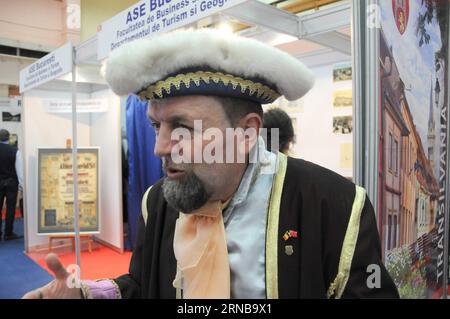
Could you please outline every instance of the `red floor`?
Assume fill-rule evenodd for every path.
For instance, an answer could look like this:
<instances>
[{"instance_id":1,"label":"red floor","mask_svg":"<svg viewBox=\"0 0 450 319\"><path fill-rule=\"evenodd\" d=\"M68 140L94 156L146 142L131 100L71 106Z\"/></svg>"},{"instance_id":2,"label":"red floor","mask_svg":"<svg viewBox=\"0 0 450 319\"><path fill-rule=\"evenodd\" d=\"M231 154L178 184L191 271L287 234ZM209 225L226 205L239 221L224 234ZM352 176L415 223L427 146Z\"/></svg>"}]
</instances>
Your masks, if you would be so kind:
<instances>
[{"instance_id":1,"label":"red floor","mask_svg":"<svg viewBox=\"0 0 450 319\"><path fill-rule=\"evenodd\" d=\"M87 251L82 251L81 256L81 279L93 279L114 278L119 276L128 272L129 265L131 257L131 252L127 252L121 254L109 248L102 246L96 248L90 253ZM31 253L27 255L39 265L53 275L48 269L45 263L45 254L39 253ZM75 253L61 254L59 258L66 268L71 264L75 264L76 260Z\"/></svg>"},{"instance_id":2,"label":"red floor","mask_svg":"<svg viewBox=\"0 0 450 319\"><path fill-rule=\"evenodd\" d=\"M127 252L121 254L107 247L96 244L91 254L87 251L82 251L81 256L81 279L90 279L113 278L117 277L128 272L129 265L131 258L131 252ZM27 255L40 266L49 272L44 260L46 253L31 253ZM66 253L59 256L61 261L66 267L71 264L75 264L76 260L75 253ZM20 211L16 209L16 219L21 217ZM1 213L1 217L4 221L5 213L4 208Z\"/></svg>"}]
</instances>

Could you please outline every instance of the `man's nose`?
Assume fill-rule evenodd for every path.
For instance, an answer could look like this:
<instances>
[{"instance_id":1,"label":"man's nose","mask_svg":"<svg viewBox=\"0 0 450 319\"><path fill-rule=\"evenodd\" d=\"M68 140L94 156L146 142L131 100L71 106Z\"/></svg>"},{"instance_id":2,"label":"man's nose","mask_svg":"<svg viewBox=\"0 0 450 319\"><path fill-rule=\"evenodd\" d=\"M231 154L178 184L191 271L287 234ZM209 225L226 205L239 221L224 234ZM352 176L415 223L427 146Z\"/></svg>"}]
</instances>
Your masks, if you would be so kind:
<instances>
[{"instance_id":1,"label":"man's nose","mask_svg":"<svg viewBox=\"0 0 450 319\"><path fill-rule=\"evenodd\" d=\"M161 158L168 156L171 154L172 145L173 143L171 140L171 130L168 129L166 125L161 125L161 126L157 135L155 144L154 153L157 156Z\"/></svg>"}]
</instances>

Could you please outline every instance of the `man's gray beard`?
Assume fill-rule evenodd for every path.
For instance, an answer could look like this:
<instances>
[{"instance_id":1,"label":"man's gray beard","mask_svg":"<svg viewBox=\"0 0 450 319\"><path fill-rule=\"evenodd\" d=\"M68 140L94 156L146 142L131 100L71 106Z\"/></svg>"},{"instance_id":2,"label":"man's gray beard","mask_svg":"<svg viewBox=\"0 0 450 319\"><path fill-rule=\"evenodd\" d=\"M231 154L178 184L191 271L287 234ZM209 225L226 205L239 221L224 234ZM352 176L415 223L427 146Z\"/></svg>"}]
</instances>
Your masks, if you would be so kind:
<instances>
[{"instance_id":1,"label":"man's gray beard","mask_svg":"<svg viewBox=\"0 0 450 319\"><path fill-rule=\"evenodd\" d=\"M163 194L168 204L177 210L186 213L190 213L195 210L202 207L209 200L210 196L206 190L201 180L191 171L186 173L183 179L177 180L165 177L162 187L163 189Z\"/></svg>"}]
</instances>

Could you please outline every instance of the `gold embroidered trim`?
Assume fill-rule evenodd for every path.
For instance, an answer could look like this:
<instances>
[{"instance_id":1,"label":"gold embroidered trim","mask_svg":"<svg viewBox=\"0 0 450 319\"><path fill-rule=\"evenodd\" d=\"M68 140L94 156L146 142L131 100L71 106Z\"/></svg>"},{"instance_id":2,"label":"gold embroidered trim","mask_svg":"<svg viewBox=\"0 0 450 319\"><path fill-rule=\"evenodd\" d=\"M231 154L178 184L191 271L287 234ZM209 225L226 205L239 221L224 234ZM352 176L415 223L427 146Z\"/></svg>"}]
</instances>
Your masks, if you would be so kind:
<instances>
[{"instance_id":1,"label":"gold embroidered trim","mask_svg":"<svg viewBox=\"0 0 450 319\"><path fill-rule=\"evenodd\" d=\"M360 220L366 197L366 192L362 187L356 186L356 192L351 214L344 240L340 258L337 276L329 288L327 294L327 298L331 298L334 294L336 299L340 299L343 293L349 278L353 256L357 242L359 232Z\"/></svg>"},{"instance_id":2,"label":"gold embroidered trim","mask_svg":"<svg viewBox=\"0 0 450 319\"><path fill-rule=\"evenodd\" d=\"M113 280L111 280L112 284L115 286L116 298L117 299L122 299L122 297L121 293L120 288L117 283Z\"/></svg>"},{"instance_id":3,"label":"gold embroidered trim","mask_svg":"<svg viewBox=\"0 0 450 319\"><path fill-rule=\"evenodd\" d=\"M147 207L147 201L148 195L152 187L151 185L144 194L141 204L141 212L144 220L145 226L147 223L148 214Z\"/></svg>"},{"instance_id":4,"label":"gold embroidered trim","mask_svg":"<svg viewBox=\"0 0 450 319\"><path fill-rule=\"evenodd\" d=\"M176 299L183 299L182 296L182 292L180 288L176 288Z\"/></svg>"},{"instance_id":5,"label":"gold embroidered trim","mask_svg":"<svg viewBox=\"0 0 450 319\"><path fill-rule=\"evenodd\" d=\"M278 284L278 239L279 217L282 191L287 167L287 158L283 153L278 153L278 164L277 171L275 175L270 200L268 215L268 224L266 232L266 293L268 299L279 299Z\"/></svg>"},{"instance_id":6,"label":"gold embroidered trim","mask_svg":"<svg viewBox=\"0 0 450 319\"><path fill-rule=\"evenodd\" d=\"M208 84L212 81L217 84L219 82L226 86L231 84L234 90L236 91L238 84L242 93L245 93L247 89L250 95L256 94L259 99L270 101L274 101L281 95L264 84L263 84L244 79L229 74L225 74L218 72L198 71L196 72L190 72L186 74L179 74L174 77L170 77L164 80L159 81L138 93L139 97L143 100L147 99L152 100L158 98L163 98L164 91L169 95L174 86L174 88L179 91L182 83L187 89L192 85L200 86L200 80Z\"/></svg>"},{"instance_id":7,"label":"gold embroidered trim","mask_svg":"<svg viewBox=\"0 0 450 319\"><path fill-rule=\"evenodd\" d=\"M183 293L181 288L177 287L174 285L177 280L178 279L182 281L182 276L180 268L178 267L178 263L177 261L176 271L176 275L172 285L175 287L176 291L176 299L183 299ZM182 218L183 214L182 212L179 212L179 218Z\"/></svg>"},{"instance_id":8,"label":"gold embroidered trim","mask_svg":"<svg viewBox=\"0 0 450 319\"><path fill-rule=\"evenodd\" d=\"M82 299L93 299L90 288L82 281L81 284L81 295Z\"/></svg>"}]
</instances>

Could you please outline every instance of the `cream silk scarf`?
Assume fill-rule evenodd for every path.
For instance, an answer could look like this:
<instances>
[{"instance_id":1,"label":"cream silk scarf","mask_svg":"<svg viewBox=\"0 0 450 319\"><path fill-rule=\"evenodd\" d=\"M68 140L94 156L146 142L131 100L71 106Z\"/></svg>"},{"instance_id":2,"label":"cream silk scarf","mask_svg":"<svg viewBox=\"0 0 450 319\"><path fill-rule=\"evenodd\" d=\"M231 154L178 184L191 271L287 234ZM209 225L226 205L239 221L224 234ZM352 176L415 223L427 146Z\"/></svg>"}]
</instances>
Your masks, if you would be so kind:
<instances>
[{"instance_id":1,"label":"cream silk scarf","mask_svg":"<svg viewBox=\"0 0 450 319\"><path fill-rule=\"evenodd\" d=\"M206 205L190 214L185 214L181 213L176 223L174 239L174 251L177 262L177 274L172 286L183 290L183 297L186 299L230 299L230 270L222 210L228 205L229 201L223 204L219 201L214 202L208 202Z\"/></svg>"}]
</instances>

